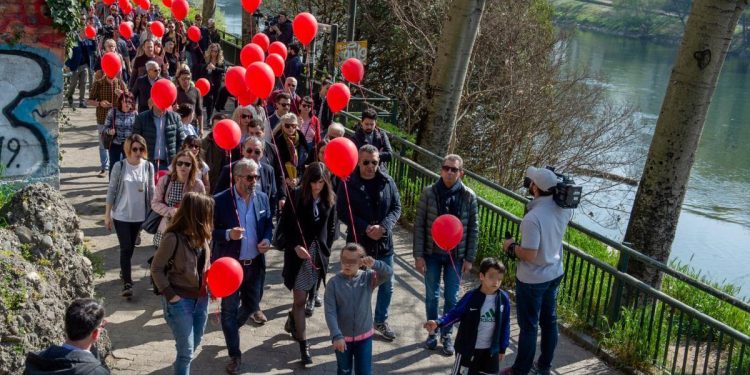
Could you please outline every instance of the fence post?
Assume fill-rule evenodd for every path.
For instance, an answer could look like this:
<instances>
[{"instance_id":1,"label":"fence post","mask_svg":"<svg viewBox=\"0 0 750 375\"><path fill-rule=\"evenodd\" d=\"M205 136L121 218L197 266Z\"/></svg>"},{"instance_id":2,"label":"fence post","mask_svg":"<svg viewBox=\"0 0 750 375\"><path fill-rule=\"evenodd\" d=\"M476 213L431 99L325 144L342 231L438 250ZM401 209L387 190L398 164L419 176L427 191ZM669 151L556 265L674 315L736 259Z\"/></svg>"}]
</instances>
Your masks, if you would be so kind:
<instances>
[{"instance_id":1,"label":"fence post","mask_svg":"<svg viewBox=\"0 0 750 375\"><path fill-rule=\"evenodd\" d=\"M608 318L611 325L619 319L620 310L622 305L622 298L624 283L617 277L615 277L614 285L612 291L608 312ZM620 252L620 255L617 266L617 270L626 274L629 260L629 255L624 252ZM625 246L631 247L633 245L624 241Z\"/></svg>"},{"instance_id":2,"label":"fence post","mask_svg":"<svg viewBox=\"0 0 750 375\"><path fill-rule=\"evenodd\" d=\"M392 102L390 114L390 122L394 125L398 127L399 125L398 120L399 104L398 100L392 98Z\"/></svg>"}]
</instances>

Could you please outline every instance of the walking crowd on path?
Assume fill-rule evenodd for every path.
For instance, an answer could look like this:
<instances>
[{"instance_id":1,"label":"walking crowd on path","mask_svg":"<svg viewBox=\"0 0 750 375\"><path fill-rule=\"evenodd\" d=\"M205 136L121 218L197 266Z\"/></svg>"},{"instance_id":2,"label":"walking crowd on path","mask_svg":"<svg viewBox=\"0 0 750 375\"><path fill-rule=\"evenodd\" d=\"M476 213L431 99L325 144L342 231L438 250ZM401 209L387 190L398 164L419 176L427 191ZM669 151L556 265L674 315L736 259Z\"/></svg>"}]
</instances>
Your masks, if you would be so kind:
<instances>
[{"instance_id":1,"label":"walking crowd on path","mask_svg":"<svg viewBox=\"0 0 750 375\"><path fill-rule=\"evenodd\" d=\"M299 46L292 44L291 24L283 12L268 32L268 38L289 44L291 74L266 98L259 98L226 114L225 105L233 98L224 83L226 68L213 20L194 19L191 23L201 29L201 40L189 41L184 22L163 17L154 6L125 14L117 5L96 3L84 18L87 25L96 25L97 33L93 40L82 35L65 66L72 74L66 98L72 108L75 89L79 89L79 107L95 106L101 178L109 178L104 217L105 228L116 231L120 254L120 275L123 298L150 291L134 290L131 259L144 231L153 234L154 253L149 265L154 292L160 294L165 319L173 334L177 353L173 366L175 374L188 374L207 322L211 294L206 277L215 261L228 256L241 266L242 280L237 290L221 299L221 326L229 356L224 369L234 375L254 366L242 361L239 330L249 319L260 326L268 321L263 308L281 301L263 301L268 251L283 251L283 283L290 290L292 306L283 328L298 342L301 364L313 364L306 321L322 306L339 374L372 374L372 338L394 340L400 333L392 328L391 302L394 291L394 230L402 211L398 187L385 166L395 158L387 134L377 126L377 112L366 108L350 140L357 148L356 168L347 179L334 176L325 163L326 148L333 139L344 137L344 126L334 122L325 98L332 81L326 78L315 96L298 96ZM521 225L521 244L506 239L502 248L517 259L516 299L520 334L515 364L502 366L511 335L511 303L501 286L506 266L490 256L477 264L479 223L476 193L462 183L464 161L455 153L444 157L437 180L422 191L415 218L413 248L414 266L424 276L425 348L456 357L451 374L550 374L557 338L556 294L562 278L562 237L573 211L557 206L552 198L559 178L549 169L530 167L526 174L533 200ZM104 307L94 300L76 300L65 314L66 343L28 356L27 374L108 374L91 349L104 323ZM455 216L463 229L459 244L447 252L439 248L430 229L443 214ZM239 146L224 152L212 131L218 122L231 117L241 130ZM178 99L164 110L156 105L151 90L159 81L175 79ZM113 77L101 71L102 50L116 53L123 66ZM480 286L459 296L462 278L478 265ZM339 234L339 223L346 225L346 246L337 248L333 245ZM132 19L134 33L128 38L120 34L119 24ZM210 91L202 94L195 86L200 77L210 81ZM535 362L537 328L542 327L541 354ZM154 22L166 23L166 30L159 37L152 31ZM339 254L339 268L328 262L333 253ZM94 78L85 101L86 77Z\"/></svg>"}]
</instances>

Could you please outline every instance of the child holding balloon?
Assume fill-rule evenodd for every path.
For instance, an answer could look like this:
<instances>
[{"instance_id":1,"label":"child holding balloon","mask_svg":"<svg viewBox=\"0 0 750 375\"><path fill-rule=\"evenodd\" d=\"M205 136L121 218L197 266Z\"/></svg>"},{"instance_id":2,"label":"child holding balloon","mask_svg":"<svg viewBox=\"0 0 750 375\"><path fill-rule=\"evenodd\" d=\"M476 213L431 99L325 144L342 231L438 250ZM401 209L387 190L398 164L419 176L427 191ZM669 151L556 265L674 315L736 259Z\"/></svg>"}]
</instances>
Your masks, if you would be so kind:
<instances>
[{"instance_id":1,"label":"child holding balloon","mask_svg":"<svg viewBox=\"0 0 750 375\"><path fill-rule=\"evenodd\" d=\"M481 283L480 287L467 292L453 309L438 320L428 320L423 327L431 334L442 326L449 325L460 322L455 344L456 358L451 374L496 374L499 370L499 364L504 358L506 350L509 344L510 326L510 303L507 293L499 289L506 270L505 266L499 261L493 258L486 258L480 263L479 275Z\"/></svg>"}]
</instances>

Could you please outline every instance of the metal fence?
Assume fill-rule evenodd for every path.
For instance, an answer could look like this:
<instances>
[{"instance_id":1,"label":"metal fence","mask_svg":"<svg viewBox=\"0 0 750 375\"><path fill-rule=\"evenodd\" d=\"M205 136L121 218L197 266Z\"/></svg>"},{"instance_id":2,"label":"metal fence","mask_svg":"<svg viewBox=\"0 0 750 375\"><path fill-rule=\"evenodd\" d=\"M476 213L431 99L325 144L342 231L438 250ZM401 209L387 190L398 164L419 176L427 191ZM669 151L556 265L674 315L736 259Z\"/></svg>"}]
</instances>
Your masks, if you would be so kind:
<instances>
[{"instance_id":1,"label":"metal fence","mask_svg":"<svg viewBox=\"0 0 750 375\"><path fill-rule=\"evenodd\" d=\"M558 302L561 318L575 327L589 332L621 362L637 368L662 371L671 374L750 374L750 337L704 313L636 279L614 266L566 242L564 255L565 275L560 289ZM414 157L441 158L405 140L391 135L391 142L394 148L393 160L386 166L399 187L402 201L402 218L413 221L420 195L423 189L437 180L438 175L414 161ZM506 276L506 287L514 283L515 263L506 257L500 247L507 231L518 240L521 218L491 202L489 197L479 195L480 238L478 251L481 256L497 256L505 262L509 270ZM693 279L660 263L647 259L671 277L680 280L698 293L705 293L718 303L735 308L750 321L750 310L745 302ZM526 199L467 170L467 176L507 198L525 203ZM625 256L643 257L640 253L606 238L606 243ZM572 223L571 228L590 236L591 232ZM595 240L601 240L600 235L593 233Z\"/></svg>"}]
</instances>

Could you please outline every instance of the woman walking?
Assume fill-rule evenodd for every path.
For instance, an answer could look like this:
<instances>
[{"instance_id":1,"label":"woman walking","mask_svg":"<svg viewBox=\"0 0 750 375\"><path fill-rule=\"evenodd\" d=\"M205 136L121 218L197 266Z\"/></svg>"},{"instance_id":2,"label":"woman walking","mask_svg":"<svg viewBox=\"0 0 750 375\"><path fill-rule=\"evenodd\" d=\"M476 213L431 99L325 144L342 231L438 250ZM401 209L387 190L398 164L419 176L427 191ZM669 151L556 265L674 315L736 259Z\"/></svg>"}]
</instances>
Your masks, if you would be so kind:
<instances>
[{"instance_id":1,"label":"woman walking","mask_svg":"<svg viewBox=\"0 0 750 375\"><path fill-rule=\"evenodd\" d=\"M165 230L176 213L180 203L187 192L195 192L204 194L206 190L202 182L196 178L199 167L195 158L190 150L182 150L175 156L169 169L169 173L161 178L156 185L155 193L151 202L152 210L158 213L162 218L157 232L154 236L154 246L158 249L162 237Z\"/></svg>"},{"instance_id":2,"label":"woman walking","mask_svg":"<svg viewBox=\"0 0 750 375\"><path fill-rule=\"evenodd\" d=\"M185 375L189 374L193 354L201 342L208 316L208 290L206 284L206 275L210 262L210 251L209 244L213 227L214 200L209 196L189 191L185 196L171 223L164 233L162 240L151 265L151 274L156 286L163 296L162 303L165 318L175 338L177 355L174 365L174 374Z\"/></svg>"},{"instance_id":3,"label":"woman walking","mask_svg":"<svg viewBox=\"0 0 750 375\"><path fill-rule=\"evenodd\" d=\"M309 96L305 96L301 102L300 109L301 131L305 137L305 141L309 150L313 150L314 148L320 140L320 122L317 116L313 112L313 99Z\"/></svg>"},{"instance_id":4,"label":"woman walking","mask_svg":"<svg viewBox=\"0 0 750 375\"><path fill-rule=\"evenodd\" d=\"M107 196L104 221L106 228L111 231L114 226L120 247L120 277L123 283L122 297L130 298L132 294L131 260L135 246L136 239L150 207L154 191L154 167L147 159L147 147L145 139L140 135L134 134L126 138L124 144L126 159L120 161L112 167Z\"/></svg>"},{"instance_id":5,"label":"woman walking","mask_svg":"<svg viewBox=\"0 0 750 375\"><path fill-rule=\"evenodd\" d=\"M202 154L202 146L201 148L202 140L196 135L188 135L183 142L182 147L183 150L187 149L187 150L191 151L196 160L198 164L198 170L196 178L202 181L205 187L210 186L209 180L209 176L210 168L207 163L203 161Z\"/></svg>"},{"instance_id":6,"label":"woman walking","mask_svg":"<svg viewBox=\"0 0 750 375\"><path fill-rule=\"evenodd\" d=\"M319 279L324 278L327 270L331 247L335 238L336 218L335 198L326 169L322 163L314 162L306 169L300 187L294 190L288 204L284 206L277 230L276 247L284 250L284 264L282 274L285 286L293 292L293 306L284 328L299 342L301 360L304 365L313 364L306 338L306 325L305 306L309 293L313 292Z\"/></svg>"},{"instance_id":7,"label":"woman walking","mask_svg":"<svg viewBox=\"0 0 750 375\"><path fill-rule=\"evenodd\" d=\"M114 137L108 146L109 162L110 177L113 170L113 166L123 158L124 145L125 141L132 133L133 126L137 113L135 109L135 102L132 93L125 92L115 99L115 106L109 111L105 120L105 127L103 132Z\"/></svg>"},{"instance_id":8,"label":"woman walking","mask_svg":"<svg viewBox=\"0 0 750 375\"><path fill-rule=\"evenodd\" d=\"M303 134L298 128L298 119L296 114L289 113L282 116L273 131L274 141L278 149L279 157L283 166L284 181L289 189L295 188L299 182L299 177L303 174L308 157L310 151L308 147ZM283 187L278 188L283 190Z\"/></svg>"}]
</instances>

